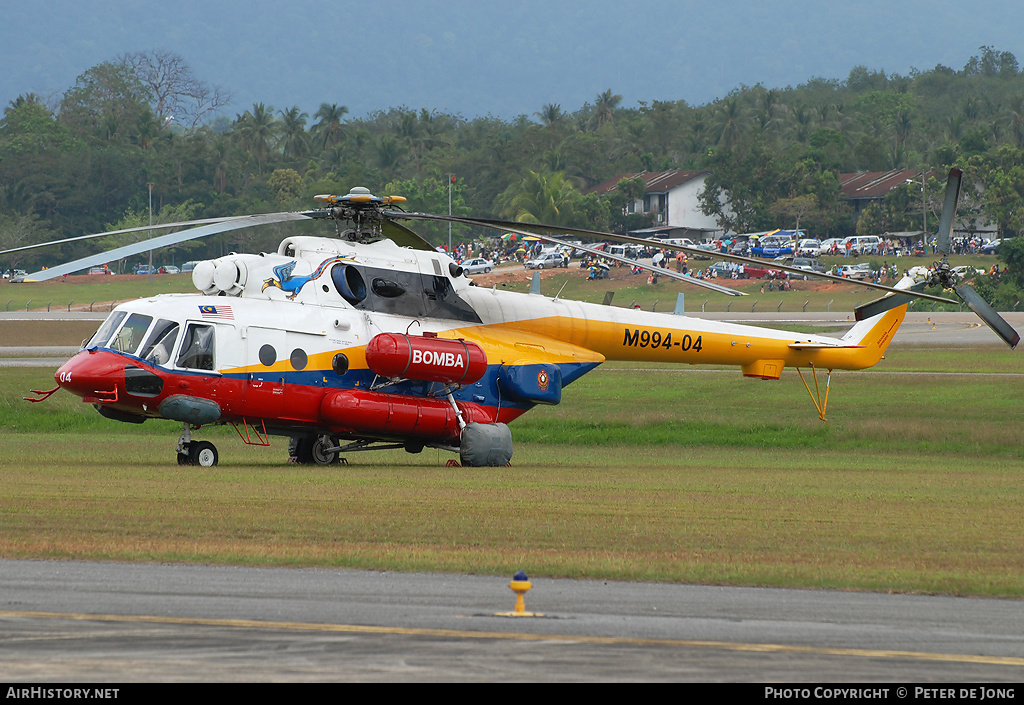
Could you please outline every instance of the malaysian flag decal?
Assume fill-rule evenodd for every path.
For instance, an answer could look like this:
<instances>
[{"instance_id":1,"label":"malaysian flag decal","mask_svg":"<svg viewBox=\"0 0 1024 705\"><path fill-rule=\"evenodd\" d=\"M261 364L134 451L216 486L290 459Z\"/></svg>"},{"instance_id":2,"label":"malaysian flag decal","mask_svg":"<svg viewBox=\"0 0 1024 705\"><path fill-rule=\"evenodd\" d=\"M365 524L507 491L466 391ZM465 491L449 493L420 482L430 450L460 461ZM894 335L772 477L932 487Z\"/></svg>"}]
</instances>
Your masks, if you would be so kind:
<instances>
[{"instance_id":1,"label":"malaysian flag decal","mask_svg":"<svg viewBox=\"0 0 1024 705\"><path fill-rule=\"evenodd\" d=\"M233 313L231 307L227 305L204 305L199 307L200 314L203 318L212 319L229 319L233 320Z\"/></svg>"}]
</instances>

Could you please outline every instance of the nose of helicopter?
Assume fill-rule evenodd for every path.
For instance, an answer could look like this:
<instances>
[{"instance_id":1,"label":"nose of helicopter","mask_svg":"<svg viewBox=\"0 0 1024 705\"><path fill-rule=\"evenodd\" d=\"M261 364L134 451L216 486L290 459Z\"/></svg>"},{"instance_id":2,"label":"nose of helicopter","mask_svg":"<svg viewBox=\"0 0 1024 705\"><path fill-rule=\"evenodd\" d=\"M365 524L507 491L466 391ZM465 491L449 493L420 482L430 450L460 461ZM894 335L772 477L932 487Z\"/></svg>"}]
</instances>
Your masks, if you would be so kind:
<instances>
[{"instance_id":1,"label":"nose of helicopter","mask_svg":"<svg viewBox=\"0 0 1024 705\"><path fill-rule=\"evenodd\" d=\"M118 357L94 350L83 350L64 363L55 374L55 380L60 387L80 397L85 401L116 401L119 382L123 388L124 380L124 363Z\"/></svg>"}]
</instances>

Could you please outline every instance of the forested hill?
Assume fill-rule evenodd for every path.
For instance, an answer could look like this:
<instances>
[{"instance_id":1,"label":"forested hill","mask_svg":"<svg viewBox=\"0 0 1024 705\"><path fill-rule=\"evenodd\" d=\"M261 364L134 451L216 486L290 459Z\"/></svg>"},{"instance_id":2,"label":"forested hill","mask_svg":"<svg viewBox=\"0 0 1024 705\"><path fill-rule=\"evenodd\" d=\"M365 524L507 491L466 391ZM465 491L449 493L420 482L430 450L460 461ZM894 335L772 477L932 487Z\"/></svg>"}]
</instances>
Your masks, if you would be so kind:
<instances>
[{"instance_id":1,"label":"forested hill","mask_svg":"<svg viewBox=\"0 0 1024 705\"><path fill-rule=\"evenodd\" d=\"M857 67L843 80L812 79L794 88L740 87L711 103L651 102L628 108L610 88L572 112L553 101L518 119L477 118L397 107L353 119L345 105L325 102L312 114L292 106L255 103L235 117L203 124L219 94L196 76L180 55L145 51L92 67L52 102L26 92L7 106L0 124L0 248L145 222L150 182L157 220L306 208L313 193L346 193L353 185L406 196L413 209L443 211L448 207L448 175L455 174L454 211L616 229L641 224L622 215L621 201L582 195L587 187L622 173L680 168L712 170L711 190L729 200L736 217L722 225L741 232L775 227L794 199L803 199L802 227L822 237L853 233L855 225L839 190L839 173L900 168L925 169L941 176L928 184L928 200L938 206L942 172L955 163L967 173L965 215L982 214L1009 236L1024 227L1024 78L1014 54L985 46L964 65L898 75ZM878 231L920 228L921 188L907 185L859 223ZM279 233L223 236L197 246L197 255L233 249L273 248ZM26 266L81 254L97 245L81 244L19 260ZM170 75L156 70L174 61Z\"/></svg>"}]
</instances>

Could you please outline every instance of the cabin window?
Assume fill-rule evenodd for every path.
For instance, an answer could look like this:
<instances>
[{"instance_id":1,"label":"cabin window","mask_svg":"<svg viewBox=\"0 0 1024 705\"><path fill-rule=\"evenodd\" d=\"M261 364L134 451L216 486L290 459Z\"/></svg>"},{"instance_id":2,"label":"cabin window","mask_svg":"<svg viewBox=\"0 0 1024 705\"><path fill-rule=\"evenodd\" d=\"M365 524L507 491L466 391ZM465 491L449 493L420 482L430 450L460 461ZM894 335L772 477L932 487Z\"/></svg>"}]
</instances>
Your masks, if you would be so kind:
<instances>
[{"instance_id":1,"label":"cabin window","mask_svg":"<svg viewBox=\"0 0 1024 705\"><path fill-rule=\"evenodd\" d=\"M270 344L266 344L261 346L258 353L258 357L262 365L266 367L270 367L275 364L277 357L276 349Z\"/></svg>"},{"instance_id":2,"label":"cabin window","mask_svg":"<svg viewBox=\"0 0 1024 705\"><path fill-rule=\"evenodd\" d=\"M139 356L155 365L164 365L170 360L172 351L179 331L179 326L177 322L159 318L153 327Z\"/></svg>"},{"instance_id":3,"label":"cabin window","mask_svg":"<svg viewBox=\"0 0 1024 705\"><path fill-rule=\"evenodd\" d=\"M305 351L300 348L296 348L291 353L290 358L290 362L293 368L294 369L299 371L304 370L308 363L308 357Z\"/></svg>"},{"instance_id":4,"label":"cabin window","mask_svg":"<svg viewBox=\"0 0 1024 705\"><path fill-rule=\"evenodd\" d=\"M387 298L396 298L406 294L405 288L397 282L379 277L373 279L372 284L372 290L376 295Z\"/></svg>"},{"instance_id":5,"label":"cabin window","mask_svg":"<svg viewBox=\"0 0 1024 705\"><path fill-rule=\"evenodd\" d=\"M144 336L153 320L151 316L135 313L130 315L128 319L110 342L109 347L117 351L133 355L140 347Z\"/></svg>"},{"instance_id":6,"label":"cabin window","mask_svg":"<svg viewBox=\"0 0 1024 705\"><path fill-rule=\"evenodd\" d=\"M180 352L177 361L177 366L183 368L212 371L214 367L214 326L199 324L189 324L185 332Z\"/></svg>"}]
</instances>

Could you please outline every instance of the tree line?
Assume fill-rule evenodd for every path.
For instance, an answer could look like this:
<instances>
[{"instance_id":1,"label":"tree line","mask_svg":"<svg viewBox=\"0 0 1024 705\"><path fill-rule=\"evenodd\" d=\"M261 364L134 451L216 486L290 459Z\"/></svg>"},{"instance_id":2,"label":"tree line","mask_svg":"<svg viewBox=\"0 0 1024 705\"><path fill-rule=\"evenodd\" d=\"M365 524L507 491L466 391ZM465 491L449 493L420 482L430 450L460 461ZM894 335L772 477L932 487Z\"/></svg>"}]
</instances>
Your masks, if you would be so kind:
<instances>
[{"instance_id":1,"label":"tree line","mask_svg":"<svg viewBox=\"0 0 1024 705\"><path fill-rule=\"evenodd\" d=\"M491 116L472 118L401 106L353 118L340 97L329 97L314 111L257 103L231 118L223 114L230 101L230 91L200 81L183 58L170 52L136 52L87 69L62 95L46 98L26 92L8 105L0 122L0 249L110 229L148 217L150 183L156 222L185 213L196 218L307 208L317 193L346 193L353 185L408 197L411 209L447 213L450 188L453 212L619 231L646 225L645 215L624 214L625 202L639 187L626 182L609 198L586 194L587 189L618 174L679 168L710 170L702 209L718 217L722 229L745 232L789 225L798 216L802 228L821 238L922 228L922 198L932 230L937 225L944 174L954 164L966 172L962 223L982 217L1010 237L1024 228L1024 76L1013 54L983 46L962 68L937 67L903 76L856 66L844 81L812 78L797 87L740 86L719 100L695 107L682 100L641 102L635 107L622 107L622 98L608 89L573 112L553 103L507 121ZM838 186L840 173L916 168L938 177L900 188L856 221ZM190 246L198 258L240 247L274 249L279 232L225 234ZM22 260L41 264L87 254L99 245L74 242L57 251L25 256ZM435 243L446 241L447 225L434 225L423 231ZM478 235L467 228L456 228L456 238Z\"/></svg>"}]
</instances>

